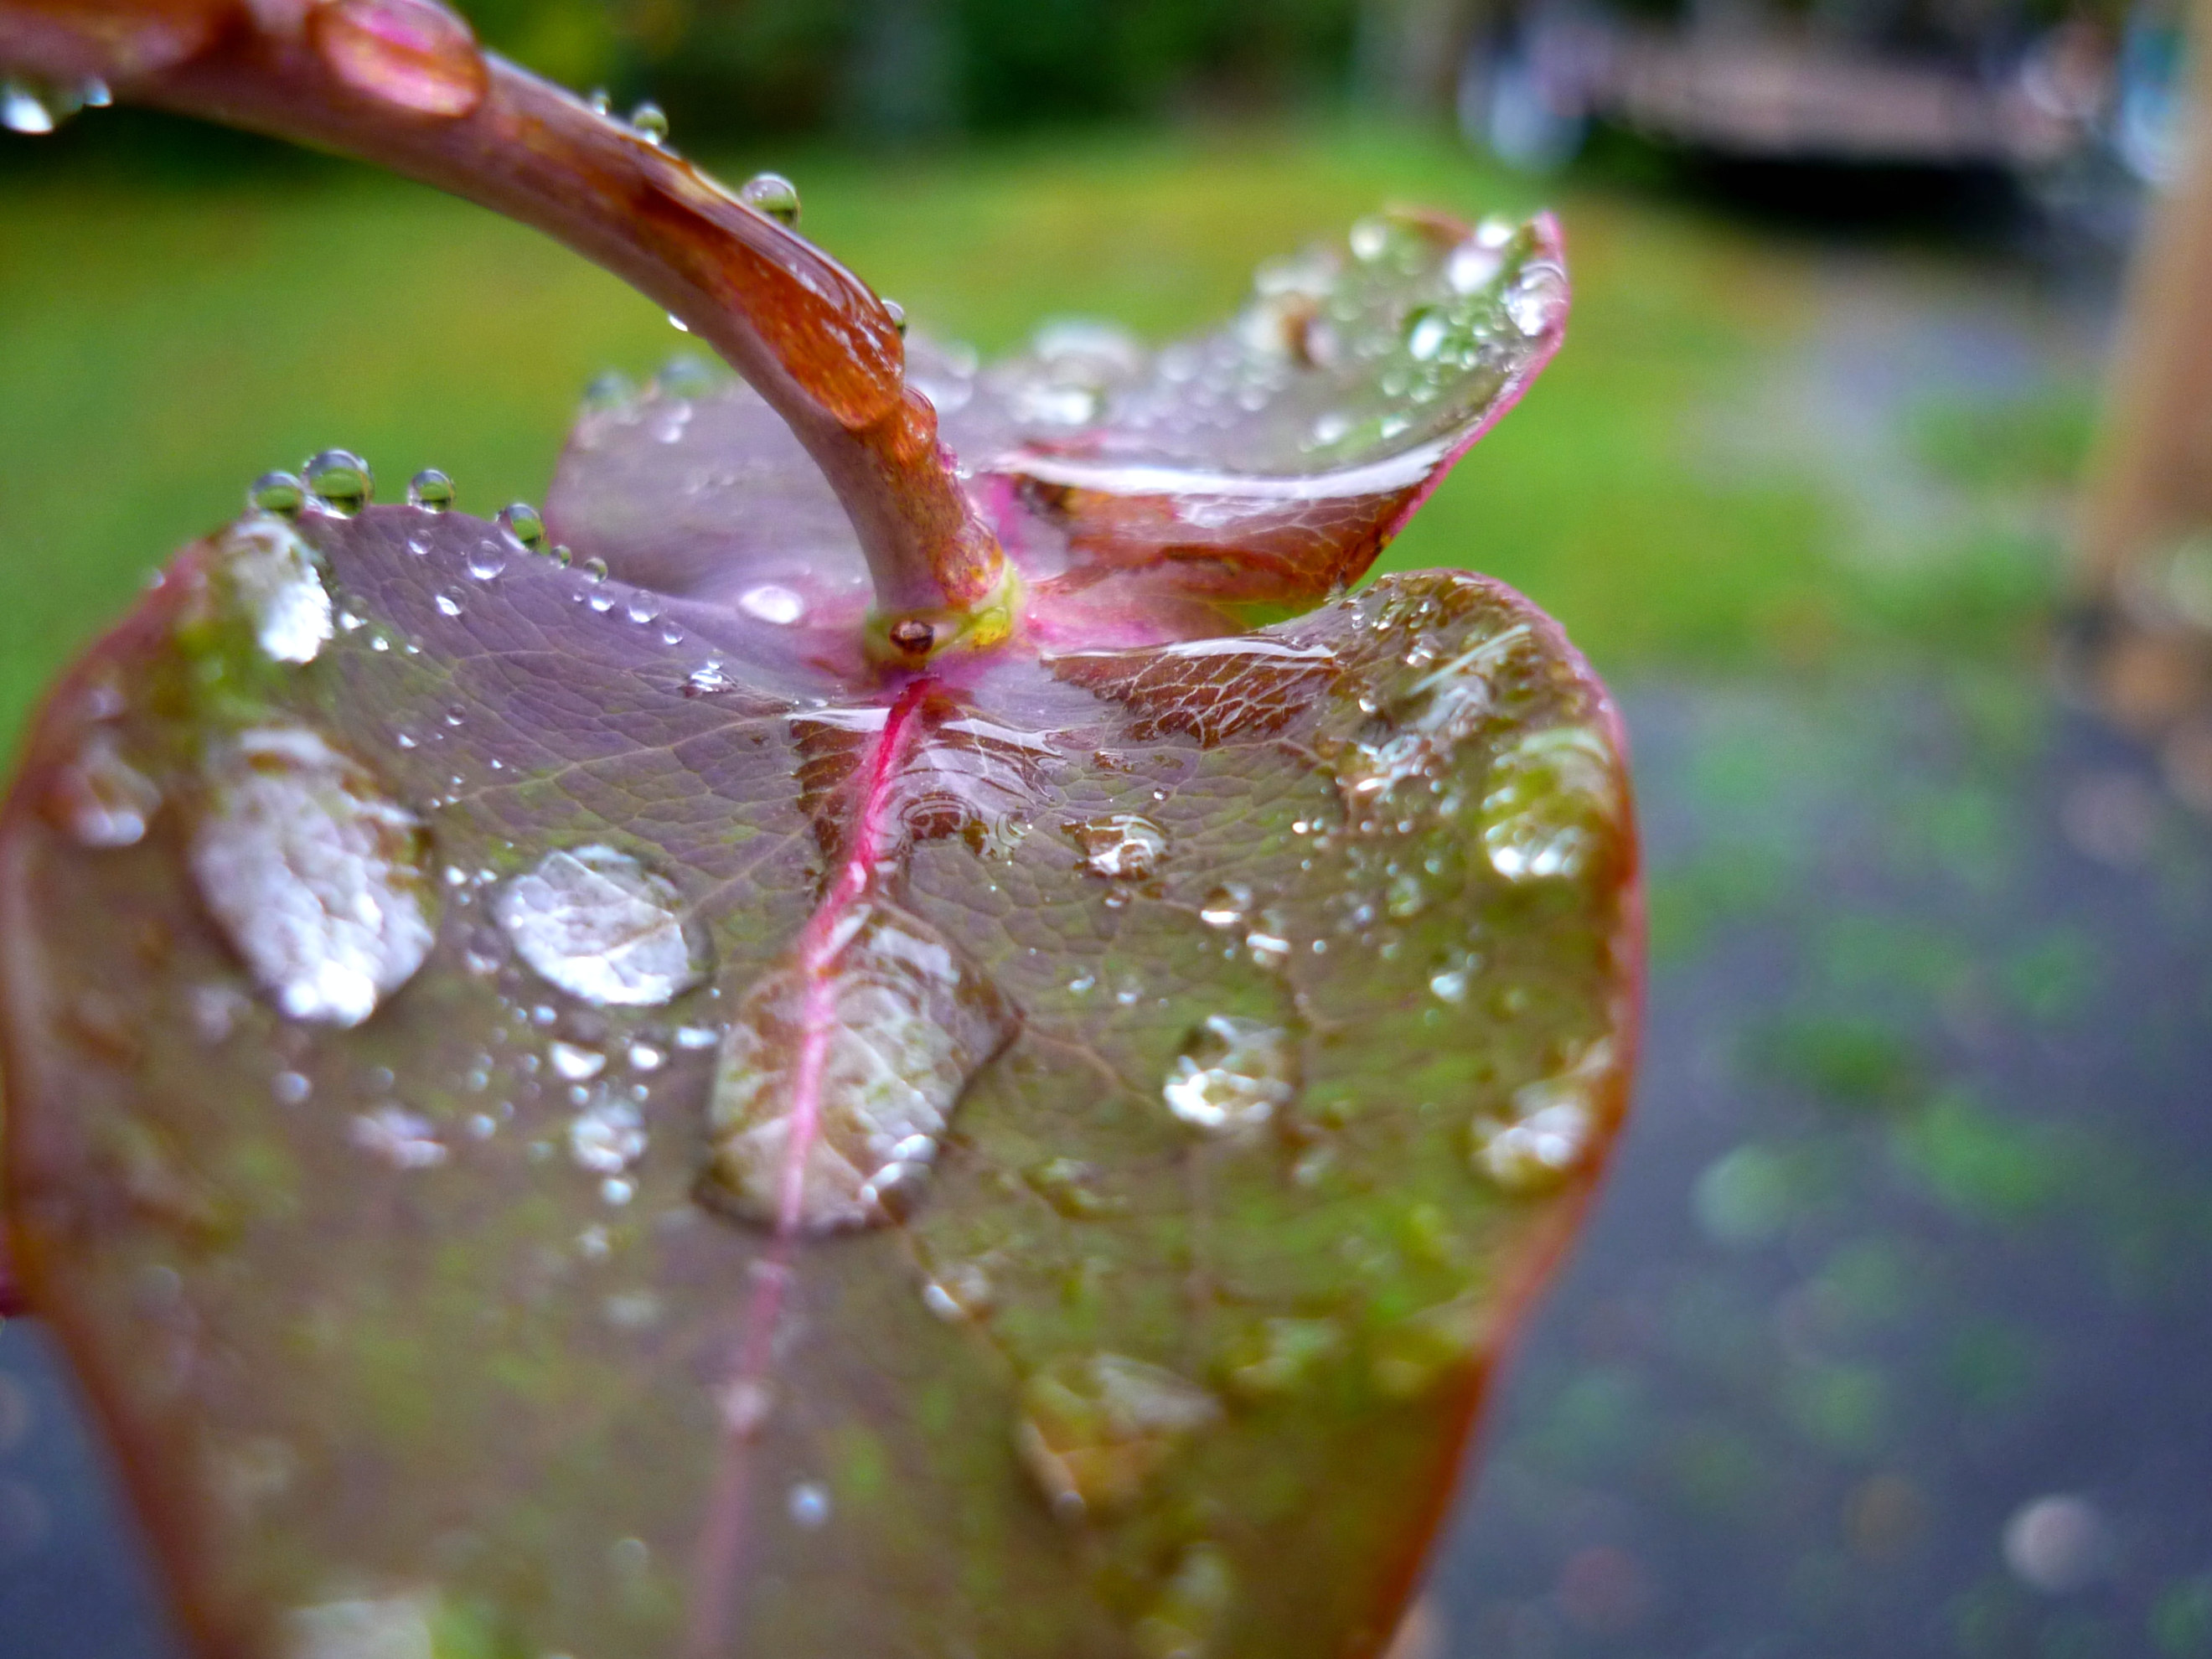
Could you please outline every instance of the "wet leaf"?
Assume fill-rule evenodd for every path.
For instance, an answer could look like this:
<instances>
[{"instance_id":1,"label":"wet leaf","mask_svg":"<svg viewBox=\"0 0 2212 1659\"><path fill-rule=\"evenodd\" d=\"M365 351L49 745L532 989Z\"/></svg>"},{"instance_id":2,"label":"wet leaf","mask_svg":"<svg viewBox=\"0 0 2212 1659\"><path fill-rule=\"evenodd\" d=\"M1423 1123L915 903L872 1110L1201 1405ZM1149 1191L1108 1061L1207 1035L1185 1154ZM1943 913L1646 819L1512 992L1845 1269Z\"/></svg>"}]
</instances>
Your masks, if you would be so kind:
<instances>
[{"instance_id":1,"label":"wet leaf","mask_svg":"<svg viewBox=\"0 0 2212 1659\"><path fill-rule=\"evenodd\" d=\"M1502 1342L1573 1227L1623 1110L1642 947L1628 784L1613 708L1553 625L1500 586L1459 573L1391 578L1290 621L1237 633L1189 596L1302 599L1348 575L1556 341L1556 305L1508 343L1498 323L1555 256L1543 228L1474 234L1402 217L1272 294L1311 298L1303 373L1230 419L1165 412L1179 369L1133 355L1087 423L1048 435L1032 362L974 378L972 487L1026 577L1022 625L1006 645L890 672L865 647L866 568L797 449L746 392L670 380L586 416L538 534L529 520L338 501L246 520L197 546L52 696L0 829L10 1206L26 1278L95 1395L208 1652L478 1655L1333 1656L1375 1652L1397 1619ZM1444 324L1455 364L1425 401L1366 386L1363 341L1416 337L1468 247L1495 256ZM1202 541L1234 583L1201 580L1175 539L1255 478L1274 480L1249 559ZM1186 471L1142 498L1053 481L1060 463ZM1382 468L1388 489L1297 496L1290 481ZM1355 423L1300 460L1320 403ZM918 380L961 367L916 347Z\"/></svg>"}]
</instances>

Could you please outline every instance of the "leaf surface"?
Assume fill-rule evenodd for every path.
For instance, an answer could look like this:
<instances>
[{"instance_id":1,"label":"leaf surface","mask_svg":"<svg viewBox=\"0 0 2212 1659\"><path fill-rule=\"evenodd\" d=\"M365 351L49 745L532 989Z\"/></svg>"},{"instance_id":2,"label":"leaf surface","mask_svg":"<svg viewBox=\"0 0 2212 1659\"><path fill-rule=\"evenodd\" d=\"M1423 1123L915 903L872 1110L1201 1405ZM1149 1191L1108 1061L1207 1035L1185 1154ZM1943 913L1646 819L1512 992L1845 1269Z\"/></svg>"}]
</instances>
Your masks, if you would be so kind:
<instances>
[{"instance_id":1,"label":"leaf surface","mask_svg":"<svg viewBox=\"0 0 2212 1659\"><path fill-rule=\"evenodd\" d=\"M1197 525L1219 477L1290 479L1297 387L1201 444L1163 437L1141 365L1122 415L1057 447L1001 410L1024 368L977 388L971 484L1024 556L1035 604L1011 647L886 674L856 644L866 600L826 503L743 392L670 387L586 418L548 508L567 566L485 520L402 506L248 519L198 545L53 696L0 829L10 1208L26 1277L99 1398L192 1622L212 1652L467 1656L1331 1656L1373 1652L1390 1632L1511 1323L1569 1236L1624 1107L1642 947L1628 784L1612 705L1553 625L1498 584L1457 573L1401 577L1263 629L1183 636L1187 598L1243 594L1048 479L1055 455L1186 470L1141 510ZM1430 426L1352 440L1322 467L1401 466L1390 489L1291 498L1321 562L1288 552L1275 516L1241 570L1297 567L1282 599L1358 571L1394 518L1511 396L1557 336L1554 313L1503 345L1492 319ZM1464 238L1408 221L1397 276L1358 290L1401 339ZM1170 597L1084 619L1097 558ZM1522 231L1496 267L1551 258L1543 232Z\"/></svg>"}]
</instances>

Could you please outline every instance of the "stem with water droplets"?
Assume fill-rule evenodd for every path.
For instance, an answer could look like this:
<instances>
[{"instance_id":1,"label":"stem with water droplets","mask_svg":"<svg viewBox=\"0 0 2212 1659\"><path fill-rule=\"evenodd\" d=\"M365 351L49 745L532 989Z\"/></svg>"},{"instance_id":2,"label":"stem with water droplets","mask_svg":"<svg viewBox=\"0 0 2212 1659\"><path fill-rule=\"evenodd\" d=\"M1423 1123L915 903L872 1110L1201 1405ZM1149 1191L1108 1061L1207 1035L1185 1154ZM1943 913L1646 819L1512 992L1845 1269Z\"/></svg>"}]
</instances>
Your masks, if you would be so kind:
<instances>
[{"instance_id":1,"label":"stem with water droplets","mask_svg":"<svg viewBox=\"0 0 2212 1659\"><path fill-rule=\"evenodd\" d=\"M934 409L903 382L903 349L892 314L868 287L816 247L637 131L477 46L465 23L422 0L333 0L307 9L277 4L216 9L199 0L0 0L0 64L61 79L102 73L118 98L248 129L372 161L526 222L628 281L718 351L788 423L840 497L868 560L880 615L972 614L1000 592L1006 566L995 539L969 504L938 442ZM152 32L188 12L200 28L179 59L149 66L121 16Z\"/></svg>"}]
</instances>

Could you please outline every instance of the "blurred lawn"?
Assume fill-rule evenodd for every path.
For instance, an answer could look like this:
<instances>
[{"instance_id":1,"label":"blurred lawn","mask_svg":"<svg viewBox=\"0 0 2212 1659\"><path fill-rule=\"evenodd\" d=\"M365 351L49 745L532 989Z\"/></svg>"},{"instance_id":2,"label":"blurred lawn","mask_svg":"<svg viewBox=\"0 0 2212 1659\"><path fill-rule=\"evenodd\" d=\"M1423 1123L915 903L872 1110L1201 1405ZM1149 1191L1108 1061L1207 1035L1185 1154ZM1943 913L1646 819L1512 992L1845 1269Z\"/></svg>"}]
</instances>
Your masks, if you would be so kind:
<instances>
[{"instance_id":1,"label":"blurred lawn","mask_svg":"<svg viewBox=\"0 0 2212 1659\"><path fill-rule=\"evenodd\" d=\"M433 193L336 165L214 181L138 179L119 167L19 165L0 178L0 551L11 580L0 613L0 732L14 733L41 683L124 606L150 566L234 512L248 478L334 443L366 454L391 499L419 466L444 467L477 511L540 495L580 387L602 368L647 370L681 344L657 309L533 234ZM1837 517L1809 477L1731 475L1704 453L1709 417L1804 325L1808 256L1686 210L1569 191L1560 201L1579 293L1567 349L1521 410L1472 455L1387 558L1387 568L1458 563L1499 574L1557 613L1604 669L1716 669L1824 660L1865 629L1893 633L1930 614L1923 597L1874 593L1830 555ZM1327 126L1176 137L1126 134L891 163L825 152L772 158L801 180L809 231L933 331L1000 350L1051 313L1100 312L1158 337L1216 319L1238 301L1252 266L1392 199L1432 203L1469 213L1537 205L1530 187L1439 139ZM2016 611L2017 571L2007 564L1995 603L2002 622Z\"/></svg>"}]
</instances>

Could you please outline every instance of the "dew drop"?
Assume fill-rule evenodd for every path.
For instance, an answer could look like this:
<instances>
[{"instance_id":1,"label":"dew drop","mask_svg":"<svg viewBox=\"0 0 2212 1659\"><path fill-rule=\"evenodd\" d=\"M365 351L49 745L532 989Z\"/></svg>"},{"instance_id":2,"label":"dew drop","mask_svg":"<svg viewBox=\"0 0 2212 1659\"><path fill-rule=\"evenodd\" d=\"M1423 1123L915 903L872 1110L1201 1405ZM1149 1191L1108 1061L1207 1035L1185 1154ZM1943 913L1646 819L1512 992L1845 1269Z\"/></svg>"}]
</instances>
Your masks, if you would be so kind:
<instances>
[{"instance_id":1,"label":"dew drop","mask_svg":"<svg viewBox=\"0 0 2212 1659\"><path fill-rule=\"evenodd\" d=\"M263 988L290 1018L343 1026L358 1024L422 966L434 941L428 836L417 817L386 797L368 769L302 728L249 730L216 749L205 766L206 807L191 838L188 859L203 900Z\"/></svg>"},{"instance_id":2,"label":"dew drop","mask_svg":"<svg viewBox=\"0 0 2212 1659\"><path fill-rule=\"evenodd\" d=\"M571 1156L580 1169L611 1177L623 1173L644 1154L647 1139L640 1112L632 1102L605 1095L572 1119L567 1135Z\"/></svg>"},{"instance_id":3,"label":"dew drop","mask_svg":"<svg viewBox=\"0 0 2212 1659\"><path fill-rule=\"evenodd\" d=\"M502 509L497 517L498 525L524 550L532 553L542 553L545 549L546 533L542 517L538 509L527 502L517 501Z\"/></svg>"},{"instance_id":4,"label":"dew drop","mask_svg":"<svg viewBox=\"0 0 2212 1659\"><path fill-rule=\"evenodd\" d=\"M1237 1016L1212 1015L1190 1034L1166 1077L1162 1093L1170 1109L1180 1121L1212 1133L1233 1133L1264 1124L1296 1094L1295 1054L1286 1032L1264 1022Z\"/></svg>"},{"instance_id":5,"label":"dew drop","mask_svg":"<svg viewBox=\"0 0 2212 1659\"><path fill-rule=\"evenodd\" d=\"M738 198L748 206L789 227L796 227L800 216L800 198L796 185L787 177L771 172L762 172L747 179L738 191Z\"/></svg>"},{"instance_id":6,"label":"dew drop","mask_svg":"<svg viewBox=\"0 0 2212 1659\"><path fill-rule=\"evenodd\" d=\"M313 49L334 75L353 90L386 104L421 115L450 119L467 115L480 104L489 83L488 70L468 26L455 14L424 0L328 0L308 11L307 33Z\"/></svg>"},{"instance_id":7,"label":"dew drop","mask_svg":"<svg viewBox=\"0 0 2212 1659\"><path fill-rule=\"evenodd\" d=\"M1522 272L1504 301L1508 318L1524 336L1534 338L1555 325L1565 307L1567 289L1564 273L1549 262L1532 262Z\"/></svg>"},{"instance_id":8,"label":"dew drop","mask_svg":"<svg viewBox=\"0 0 2212 1659\"><path fill-rule=\"evenodd\" d=\"M466 568L472 579L485 582L495 580L506 568L507 553L498 542L485 540L478 543L466 556Z\"/></svg>"},{"instance_id":9,"label":"dew drop","mask_svg":"<svg viewBox=\"0 0 2212 1659\"><path fill-rule=\"evenodd\" d=\"M434 603L436 609L441 615L450 618L457 618L464 614L464 605L458 597L450 592L441 591L435 595Z\"/></svg>"},{"instance_id":10,"label":"dew drop","mask_svg":"<svg viewBox=\"0 0 2212 1659\"><path fill-rule=\"evenodd\" d=\"M787 1497L787 1511L793 1524L805 1530L819 1529L831 1516L831 1499L827 1487L816 1481L804 1481L793 1485Z\"/></svg>"},{"instance_id":11,"label":"dew drop","mask_svg":"<svg viewBox=\"0 0 2212 1659\"><path fill-rule=\"evenodd\" d=\"M306 501L306 488L297 475L283 471L271 471L257 477L246 492L246 505L250 510L289 519L301 512Z\"/></svg>"},{"instance_id":12,"label":"dew drop","mask_svg":"<svg viewBox=\"0 0 2212 1659\"><path fill-rule=\"evenodd\" d=\"M1083 855L1085 867L1093 874L1110 879L1144 879L1155 872L1166 851L1169 837L1158 824L1137 814L1114 813L1068 826Z\"/></svg>"},{"instance_id":13,"label":"dew drop","mask_svg":"<svg viewBox=\"0 0 2212 1659\"><path fill-rule=\"evenodd\" d=\"M1478 1115L1472 1128L1472 1156L1476 1170L1510 1193L1538 1193L1557 1185L1581 1164L1596 1135L1600 1121L1600 1094L1612 1066L1611 1042L1601 1038L1586 1048L1575 1062L1557 1075L1521 1086L1513 1095L1511 1118Z\"/></svg>"},{"instance_id":14,"label":"dew drop","mask_svg":"<svg viewBox=\"0 0 2212 1659\"><path fill-rule=\"evenodd\" d=\"M598 1005L641 1006L661 1005L699 981L706 969L707 946L687 923L686 908L675 885L627 854L601 845L548 853L531 871L509 881L492 900L493 915L524 960L544 979L573 995Z\"/></svg>"},{"instance_id":15,"label":"dew drop","mask_svg":"<svg viewBox=\"0 0 2212 1659\"><path fill-rule=\"evenodd\" d=\"M74 761L57 774L51 797L52 808L71 836L81 845L93 849L127 847L141 841L162 799L159 786L125 759L112 732L95 731L88 738Z\"/></svg>"},{"instance_id":16,"label":"dew drop","mask_svg":"<svg viewBox=\"0 0 2212 1659\"><path fill-rule=\"evenodd\" d=\"M224 572L237 600L251 619L257 643L271 659L295 665L312 662L334 633L334 608L310 550L288 524L276 518L243 520L226 532L222 544Z\"/></svg>"},{"instance_id":17,"label":"dew drop","mask_svg":"<svg viewBox=\"0 0 2212 1659\"><path fill-rule=\"evenodd\" d=\"M1425 307L1414 313L1407 337L1407 349L1416 361L1426 362L1435 358L1449 336L1451 325L1447 316L1438 309Z\"/></svg>"},{"instance_id":18,"label":"dew drop","mask_svg":"<svg viewBox=\"0 0 2212 1659\"><path fill-rule=\"evenodd\" d=\"M1291 950L1289 941L1279 934L1256 930L1247 934L1245 941L1246 949L1254 964L1266 971L1275 972L1281 970L1287 963Z\"/></svg>"},{"instance_id":19,"label":"dew drop","mask_svg":"<svg viewBox=\"0 0 2212 1659\"><path fill-rule=\"evenodd\" d=\"M790 1219L811 1232L883 1223L929 1168L952 1113L970 1079L1012 1036L1019 1018L994 986L927 923L881 900L864 900L838 920L836 937L818 946L802 945L747 990L722 1043L708 1111L714 1174L732 1207L749 1219L772 1224ZM792 1158L798 1157L796 1215L785 1217L785 1187Z\"/></svg>"},{"instance_id":20,"label":"dew drop","mask_svg":"<svg viewBox=\"0 0 2212 1659\"><path fill-rule=\"evenodd\" d=\"M374 496L374 478L369 466L359 456L339 448L319 452L302 468L302 478L314 505L325 511L344 517L359 513Z\"/></svg>"},{"instance_id":21,"label":"dew drop","mask_svg":"<svg viewBox=\"0 0 2212 1659\"><path fill-rule=\"evenodd\" d=\"M407 498L410 505L426 512L444 513L454 505L456 492L452 478L438 469L424 469L411 478L408 486Z\"/></svg>"},{"instance_id":22,"label":"dew drop","mask_svg":"<svg viewBox=\"0 0 2212 1659\"><path fill-rule=\"evenodd\" d=\"M987 1318L996 1304L996 1290L984 1267L975 1262L955 1262L939 1270L923 1285L922 1298L930 1313L950 1323L975 1322Z\"/></svg>"},{"instance_id":23,"label":"dew drop","mask_svg":"<svg viewBox=\"0 0 2212 1659\"><path fill-rule=\"evenodd\" d=\"M720 659L711 659L691 672L686 680L686 693L691 696L708 696L727 690L732 684Z\"/></svg>"},{"instance_id":24,"label":"dew drop","mask_svg":"<svg viewBox=\"0 0 2212 1659\"><path fill-rule=\"evenodd\" d=\"M605 1067L607 1056L597 1049L557 1039L550 1046L549 1059L556 1075L570 1082L586 1081L599 1075Z\"/></svg>"},{"instance_id":25,"label":"dew drop","mask_svg":"<svg viewBox=\"0 0 2212 1659\"><path fill-rule=\"evenodd\" d=\"M784 627L798 623L804 615L806 607L803 598L791 588L773 583L758 585L742 592L737 601L740 609L757 620Z\"/></svg>"},{"instance_id":26,"label":"dew drop","mask_svg":"<svg viewBox=\"0 0 2212 1659\"><path fill-rule=\"evenodd\" d=\"M1238 927L1243 923L1253 902L1253 890L1246 884L1231 883L1217 886L1208 894L1200 911L1200 919L1210 927L1225 929Z\"/></svg>"},{"instance_id":27,"label":"dew drop","mask_svg":"<svg viewBox=\"0 0 2212 1659\"><path fill-rule=\"evenodd\" d=\"M1482 807L1482 841L1492 868L1511 882L1577 878L1614 836L1620 808L1612 753L1601 736L1587 727L1565 726L1524 737L1494 761Z\"/></svg>"},{"instance_id":28,"label":"dew drop","mask_svg":"<svg viewBox=\"0 0 2212 1659\"><path fill-rule=\"evenodd\" d=\"M587 581L595 584L604 581L608 576L609 568L604 558L595 556L586 558L578 568Z\"/></svg>"},{"instance_id":29,"label":"dew drop","mask_svg":"<svg viewBox=\"0 0 2212 1659\"><path fill-rule=\"evenodd\" d=\"M1185 1439L1218 1420L1221 1407L1212 1395L1170 1370L1118 1354L1103 1353L1054 1362L1028 1378L1022 1389L1021 1413L1015 1428L1016 1449L1055 1514L1069 1522L1125 1510L1136 1502Z\"/></svg>"},{"instance_id":30,"label":"dew drop","mask_svg":"<svg viewBox=\"0 0 2212 1659\"><path fill-rule=\"evenodd\" d=\"M355 1145L401 1170L410 1170L434 1167L447 1161L449 1150L437 1139L434 1126L424 1117L399 1107L387 1107L354 1117L349 1136Z\"/></svg>"},{"instance_id":31,"label":"dew drop","mask_svg":"<svg viewBox=\"0 0 2212 1659\"><path fill-rule=\"evenodd\" d=\"M283 1105L298 1105L305 1103L312 1095L312 1082L304 1073L289 1070L277 1073L271 1081L272 1096Z\"/></svg>"},{"instance_id":32,"label":"dew drop","mask_svg":"<svg viewBox=\"0 0 2212 1659\"><path fill-rule=\"evenodd\" d=\"M667 114L655 103L648 100L639 103L632 111L629 118L629 125L641 138L657 148L662 147L669 137L670 128Z\"/></svg>"},{"instance_id":33,"label":"dew drop","mask_svg":"<svg viewBox=\"0 0 2212 1659\"><path fill-rule=\"evenodd\" d=\"M0 126L23 136L44 136L52 134L69 114L48 89L21 77L9 76L0 80Z\"/></svg>"}]
</instances>

